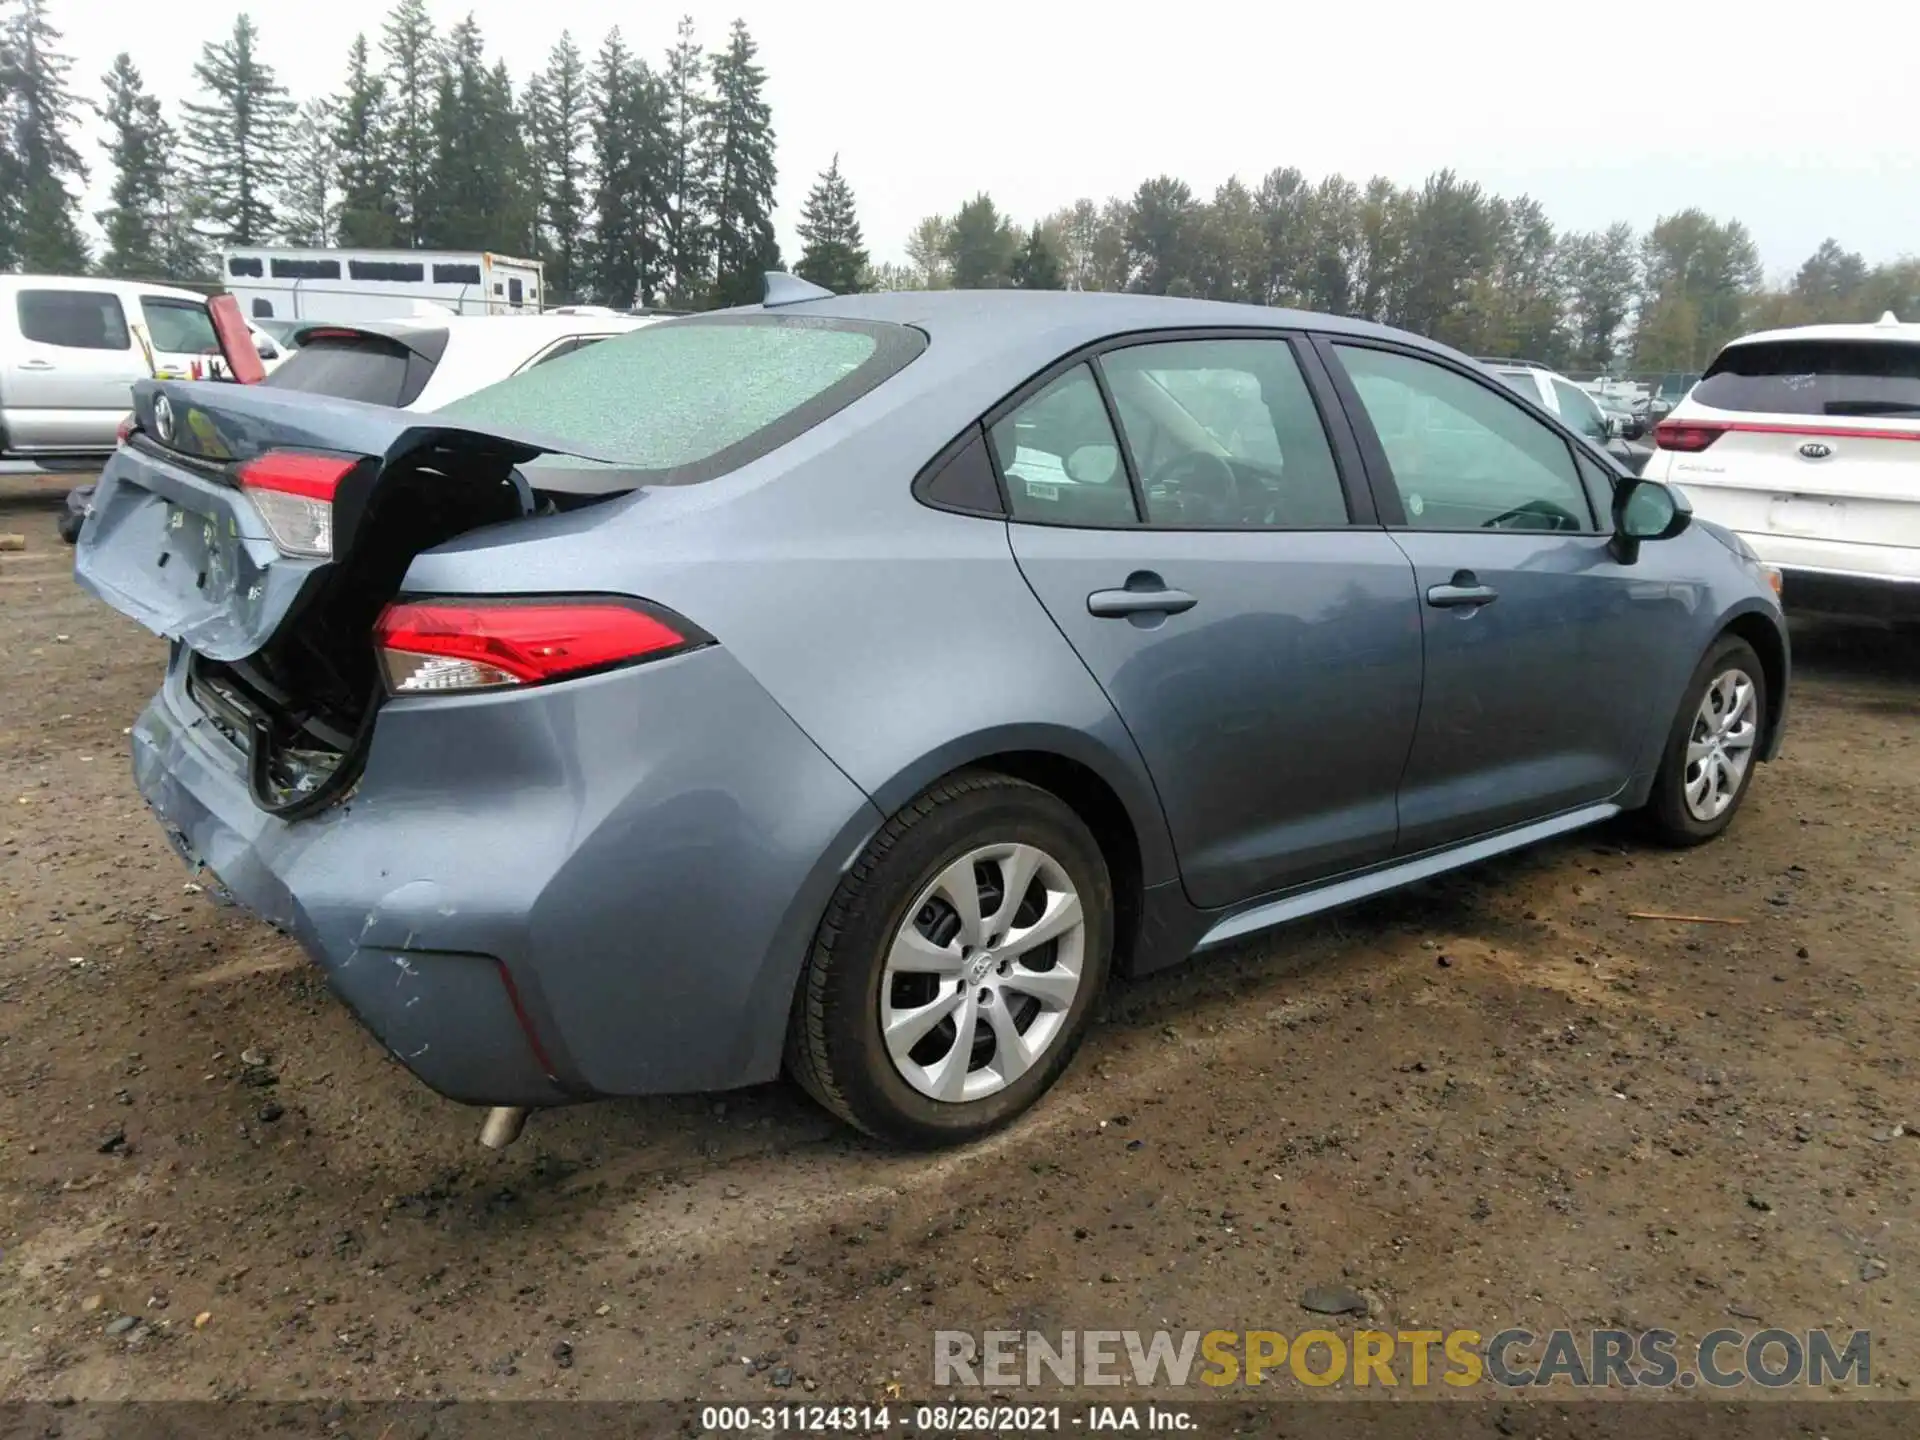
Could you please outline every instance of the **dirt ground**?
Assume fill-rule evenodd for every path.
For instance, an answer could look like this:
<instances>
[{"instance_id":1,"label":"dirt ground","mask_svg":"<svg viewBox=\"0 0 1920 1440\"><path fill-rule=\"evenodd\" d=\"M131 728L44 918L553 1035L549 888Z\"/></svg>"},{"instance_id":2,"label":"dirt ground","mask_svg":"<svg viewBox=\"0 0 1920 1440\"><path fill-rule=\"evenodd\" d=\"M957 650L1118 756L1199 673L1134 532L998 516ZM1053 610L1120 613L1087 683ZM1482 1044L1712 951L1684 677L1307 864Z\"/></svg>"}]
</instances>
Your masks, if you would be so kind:
<instances>
[{"instance_id":1,"label":"dirt ground","mask_svg":"<svg viewBox=\"0 0 1920 1440\"><path fill-rule=\"evenodd\" d=\"M536 1116L521 1144L498 1156L476 1146L478 1115L426 1092L361 1032L290 943L195 892L131 787L125 730L158 681L162 645L74 588L49 505L0 486L0 528L28 538L0 570L0 1399L359 1396L861 1399L929 1394L935 1328L1303 1328L1306 1287L1346 1283L1372 1296L1380 1326L1474 1327L1871 1328L1874 1394L1901 1398L1920 1371L1920 1004L1918 645L1872 629L1798 630L1791 736L1723 841L1684 855L1643 848L1626 826L1602 828L1114 990L1082 1056L1055 1093L1007 1136L956 1154L898 1157L851 1138L784 1083L730 1096L605 1104ZM1630 919L1633 910L1714 916L1740 925Z\"/></svg>"}]
</instances>

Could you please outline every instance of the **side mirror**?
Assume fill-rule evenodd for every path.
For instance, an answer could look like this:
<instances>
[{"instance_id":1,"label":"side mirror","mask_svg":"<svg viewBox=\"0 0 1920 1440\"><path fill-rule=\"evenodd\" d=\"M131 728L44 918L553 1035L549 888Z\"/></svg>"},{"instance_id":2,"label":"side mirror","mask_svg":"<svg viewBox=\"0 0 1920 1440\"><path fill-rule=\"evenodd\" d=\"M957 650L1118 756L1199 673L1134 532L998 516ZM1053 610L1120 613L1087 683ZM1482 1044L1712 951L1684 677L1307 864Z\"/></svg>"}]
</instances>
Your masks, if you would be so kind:
<instances>
[{"instance_id":1,"label":"side mirror","mask_svg":"<svg viewBox=\"0 0 1920 1440\"><path fill-rule=\"evenodd\" d=\"M1614 532L1613 548L1616 559L1624 565L1636 562L1640 543L1674 538L1687 529L1692 519L1692 507L1684 492L1659 482L1641 478L1628 478L1617 484L1613 509Z\"/></svg>"},{"instance_id":2,"label":"side mirror","mask_svg":"<svg viewBox=\"0 0 1920 1440\"><path fill-rule=\"evenodd\" d=\"M1641 415L1631 415L1620 419L1620 438L1630 441L1640 440L1646 433L1646 421Z\"/></svg>"}]
</instances>

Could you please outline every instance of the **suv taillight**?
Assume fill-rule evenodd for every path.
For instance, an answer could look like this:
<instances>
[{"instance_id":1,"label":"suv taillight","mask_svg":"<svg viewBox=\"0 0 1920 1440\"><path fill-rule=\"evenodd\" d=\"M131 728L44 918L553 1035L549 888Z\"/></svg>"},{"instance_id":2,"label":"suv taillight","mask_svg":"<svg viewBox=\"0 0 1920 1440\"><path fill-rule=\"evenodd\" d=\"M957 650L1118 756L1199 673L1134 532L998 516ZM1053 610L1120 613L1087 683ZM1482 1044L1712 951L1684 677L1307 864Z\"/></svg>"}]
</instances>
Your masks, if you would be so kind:
<instances>
[{"instance_id":1,"label":"suv taillight","mask_svg":"<svg viewBox=\"0 0 1920 1440\"><path fill-rule=\"evenodd\" d=\"M389 691L396 695L476 691L538 684L659 658L709 643L709 638L685 622L637 601L614 597L544 598L532 599L443 599L392 602L375 622L374 636Z\"/></svg>"},{"instance_id":2,"label":"suv taillight","mask_svg":"<svg viewBox=\"0 0 1920 1440\"><path fill-rule=\"evenodd\" d=\"M1706 450L1726 431L1724 426L1685 421L1663 420L1655 427L1654 436L1656 448L1685 453L1695 453Z\"/></svg>"},{"instance_id":3,"label":"suv taillight","mask_svg":"<svg viewBox=\"0 0 1920 1440\"><path fill-rule=\"evenodd\" d=\"M278 549L288 556L326 559L332 556L333 502L339 482L358 462L356 457L291 451L270 451L237 466L236 474L242 489L254 503Z\"/></svg>"}]
</instances>

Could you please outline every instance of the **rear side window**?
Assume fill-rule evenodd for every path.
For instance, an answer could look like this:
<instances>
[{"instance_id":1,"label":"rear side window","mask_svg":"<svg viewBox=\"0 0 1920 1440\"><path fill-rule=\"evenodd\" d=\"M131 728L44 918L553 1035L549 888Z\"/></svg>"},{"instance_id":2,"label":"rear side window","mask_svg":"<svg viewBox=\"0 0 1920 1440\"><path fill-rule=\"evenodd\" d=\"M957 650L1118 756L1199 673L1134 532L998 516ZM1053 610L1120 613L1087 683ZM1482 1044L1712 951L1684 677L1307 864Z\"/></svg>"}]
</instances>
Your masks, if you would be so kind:
<instances>
[{"instance_id":1,"label":"rear side window","mask_svg":"<svg viewBox=\"0 0 1920 1440\"><path fill-rule=\"evenodd\" d=\"M1330 445L1290 344L1283 339L1217 339L1136 345L1106 353L1100 361L1140 481L1148 525L1171 527L1308 529L1345 526L1349 514Z\"/></svg>"},{"instance_id":2,"label":"rear side window","mask_svg":"<svg viewBox=\"0 0 1920 1440\"><path fill-rule=\"evenodd\" d=\"M1701 404L1723 410L1818 416L1920 415L1920 346L1894 341L1850 340L1785 340L1728 346L1714 361L1692 396Z\"/></svg>"},{"instance_id":3,"label":"rear side window","mask_svg":"<svg viewBox=\"0 0 1920 1440\"><path fill-rule=\"evenodd\" d=\"M389 406L404 405L414 397L408 393L410 351L406 347L385 337L357 333L321 334L313 334L261 383L269 386ZM412 389L417 396L422 379Z\"/></svg>"},{"instance_id":4,"label":"rear side window","mask_svg":"<svg viewBox=\"0 0 1920 1440\"><path fill-rule=\"evenodd\" d=\"M1078 364L1061 374L990 427L990 441L1005 484L1012 518L1022 521L1085 527L1133 525L1138 520L1135 503L1118 442L1097 383L1088 364Z\"/></svg>"},{"instance_id":5,"label":"rear side window","mask_svg":"<svg viewBox=\"0 0 1920 1440\"><path fill-rule=\"evenodd\" d=\"M220 347L206 305L190 302L143 296L140 303L144 320L156 351L176 354L219 353Z\"/></svg>"},{"instance_id":6,"label":"rear side window","mask_svg":"<svg viewBox=\"0 0 1920 1440\"><path fill-rule=\"evenodd\" d=\"M17 297L17 313L21 332L28 341L66 348L120 351L130 348L130 335L119 297L110 293L67 290L21 290Z\"/></svg>"},{"instance_id":7,"label":"rear side window","mask_svg":"<svg viewBox=\"0 0 1920 1440\"><path fill-rule=\"evenodd\" d=\"M636 484L692 484L724 474L805 432L898 372L925 348L925 336L907 326L840 319L753 314L702 316L662 323L576 351L562 363L542 365L458 399L437 412L453 419L511 428L548 438L566 453L642 473Z\"/></svg>"}]
</instances>

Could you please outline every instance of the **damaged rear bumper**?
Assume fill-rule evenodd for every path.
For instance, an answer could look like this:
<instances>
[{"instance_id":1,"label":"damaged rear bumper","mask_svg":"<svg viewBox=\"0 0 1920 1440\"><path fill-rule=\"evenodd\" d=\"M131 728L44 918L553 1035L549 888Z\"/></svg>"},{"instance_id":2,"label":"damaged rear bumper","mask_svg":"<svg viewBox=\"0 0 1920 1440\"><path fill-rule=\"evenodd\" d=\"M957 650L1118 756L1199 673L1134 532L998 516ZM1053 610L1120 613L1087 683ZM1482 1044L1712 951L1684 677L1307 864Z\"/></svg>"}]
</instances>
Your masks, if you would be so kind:
<instances>
[{"instance_id":1,"label":"damaged rear bumper","mask_svg":"<svg viewBox=\"0 0 1920 1440\"><path fill-rule=\"evenodd\" d=\"M723 1089L776 1075L794 981L834 883L880 818L863 796L722 649L710 651L536 690L394 702L381 712L359 785L340 805L291 823L261 811L249 796L240 754L187 695L181 660L132 730L135 780L177 849L209 886L297 939L362 1022L413 1073L441 1094L479 1105L548 1105L591 1096Z\"/></svg>"}]
</instances>

